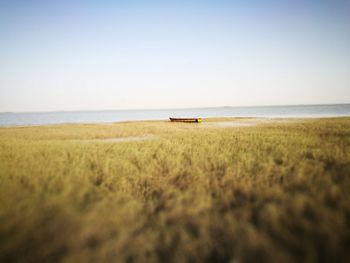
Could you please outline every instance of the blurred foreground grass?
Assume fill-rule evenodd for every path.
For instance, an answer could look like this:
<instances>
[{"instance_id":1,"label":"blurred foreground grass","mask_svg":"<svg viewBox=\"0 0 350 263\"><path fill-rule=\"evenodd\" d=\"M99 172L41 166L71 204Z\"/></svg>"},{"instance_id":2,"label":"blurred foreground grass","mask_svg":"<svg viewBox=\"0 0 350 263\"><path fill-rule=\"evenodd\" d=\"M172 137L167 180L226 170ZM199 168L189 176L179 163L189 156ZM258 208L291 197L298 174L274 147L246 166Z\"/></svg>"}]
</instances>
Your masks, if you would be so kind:
<instances>
[{"instance_id":1,"label":"blurred foreground grass","mask_svg":"<svg viewBox=\"0 0 350 263\"><path fill-rule=\"evenodd\" d=\"M350 118L329 119L269 122L253 127L218 127L209 123L187 124L156 121L97 125L60 125L33 127L0 128L0 262L7 262L251 262L350 262ZM93 141L95 139L146 135L154 135L151 140L119 142Z\"/></svg>"}]
</instances>

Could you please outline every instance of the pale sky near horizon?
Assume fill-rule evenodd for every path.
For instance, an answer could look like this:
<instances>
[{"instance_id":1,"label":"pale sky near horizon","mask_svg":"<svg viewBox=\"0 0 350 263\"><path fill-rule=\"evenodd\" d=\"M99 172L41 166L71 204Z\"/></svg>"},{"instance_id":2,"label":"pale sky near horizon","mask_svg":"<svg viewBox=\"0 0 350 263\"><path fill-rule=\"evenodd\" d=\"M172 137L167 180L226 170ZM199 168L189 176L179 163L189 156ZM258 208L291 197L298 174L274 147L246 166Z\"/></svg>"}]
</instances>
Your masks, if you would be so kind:
<instances>
[{"instance_id":1,"label":"pale sky near horizon","mask_svg":"<svg viewBox=\"0 0 350 263\"><path fill-rule=\"evenodd\" d=\"M350 0L307 1L227 1L223 0L211 1L137 1L133 0L117 1L18 1L0 1L0 112L17 111L93 110L114 109L126 109L266 105L350 103Z\"/></svg>"}]
</instances>

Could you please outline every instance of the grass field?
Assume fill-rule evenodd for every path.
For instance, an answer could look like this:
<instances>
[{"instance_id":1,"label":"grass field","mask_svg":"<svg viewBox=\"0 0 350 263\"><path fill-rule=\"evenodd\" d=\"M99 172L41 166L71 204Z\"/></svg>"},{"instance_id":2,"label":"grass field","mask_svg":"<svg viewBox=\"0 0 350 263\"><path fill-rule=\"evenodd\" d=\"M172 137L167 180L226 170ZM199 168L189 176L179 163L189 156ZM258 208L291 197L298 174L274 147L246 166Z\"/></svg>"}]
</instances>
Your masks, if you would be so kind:
<instances>
[{"instance_id":1,"label":"grass field","mask_svg":"<svg viewBox=\"0 0 350 263\"><path fill-rule=\"evenodd\" d=\"M217 126L215 122L243 120L229 119L210 120L200 124L190 124L155 121L112 124L60 125L33 127L0 128L0 262L231 262L350 262L350 118L262 122L255 126ZM130 136L143 137L151 136L149 140L104 141L100 139Z\"/></svg>"}]
</instances>

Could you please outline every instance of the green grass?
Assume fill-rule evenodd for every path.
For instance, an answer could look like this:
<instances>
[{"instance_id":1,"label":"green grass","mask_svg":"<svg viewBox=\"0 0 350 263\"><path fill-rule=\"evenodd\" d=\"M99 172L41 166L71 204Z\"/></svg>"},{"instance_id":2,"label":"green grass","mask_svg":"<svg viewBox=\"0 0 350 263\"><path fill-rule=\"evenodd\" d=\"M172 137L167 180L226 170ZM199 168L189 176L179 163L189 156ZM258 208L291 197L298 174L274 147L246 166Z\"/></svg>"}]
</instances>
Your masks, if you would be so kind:
<instances>
[{"instance_id":1,"label":"green grass","mask_svg":"<svg viewBox=\"0 0 350 263\"><path fill-rule=\"evenodd\" d=\"M110 125L59 125L35 127L0 128L0 262L231 262L350 262L350 118L328 119L267 123L252 127L218 127L214 125L173 123L159 121L122 123ZM98 138L106 138L144 135L156 135L155 139L115 143L91 140Z\"/></svg>"}]
</instances>

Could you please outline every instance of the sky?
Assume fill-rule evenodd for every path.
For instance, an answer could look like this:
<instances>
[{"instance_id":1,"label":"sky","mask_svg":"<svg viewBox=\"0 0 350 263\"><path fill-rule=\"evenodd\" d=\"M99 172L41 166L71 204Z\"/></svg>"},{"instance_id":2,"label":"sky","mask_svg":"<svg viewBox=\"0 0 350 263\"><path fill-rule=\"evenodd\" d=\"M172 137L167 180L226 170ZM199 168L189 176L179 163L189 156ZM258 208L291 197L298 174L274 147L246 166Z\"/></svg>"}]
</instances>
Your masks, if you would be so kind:
<instances>
[{"instance_id":1,"label":"sky","mask_svg":"<svg viewBox=\"0 0 350 263\"><path fill-rule=\"evenodd\" d=\"M181 1L138 1L134 0L64 1L0 0L0 112L126 109L144 109L232 106L312 104L350 103L350 0L313 1L303 0L258 1L193 0Z\"/></svg>"}]
</instances>

